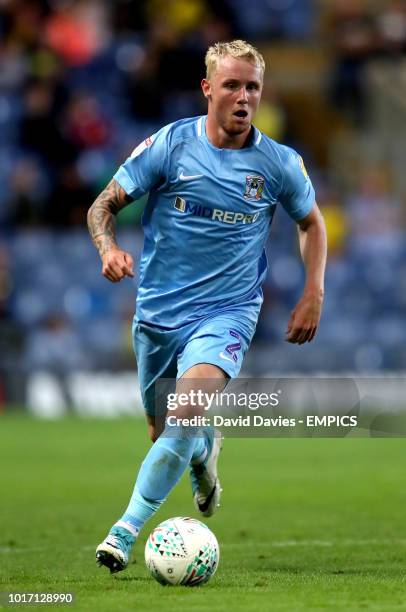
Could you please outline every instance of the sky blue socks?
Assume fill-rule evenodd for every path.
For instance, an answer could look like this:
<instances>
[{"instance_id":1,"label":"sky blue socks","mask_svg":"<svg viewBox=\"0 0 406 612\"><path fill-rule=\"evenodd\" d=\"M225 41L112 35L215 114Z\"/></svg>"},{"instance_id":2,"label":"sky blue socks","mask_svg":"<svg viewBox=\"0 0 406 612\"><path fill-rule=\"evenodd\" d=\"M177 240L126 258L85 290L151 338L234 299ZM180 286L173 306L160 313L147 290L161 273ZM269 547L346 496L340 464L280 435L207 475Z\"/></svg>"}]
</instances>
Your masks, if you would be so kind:
<instances>
[{"instance_id":1,"label":"sky blue socks","mask_svg":"<svg viewBox=\"0 0 406 612\"><path fill-rule=\"evenodd\" d=\"M150 449L141 465L130 502L124 514L119 522L122 527L125 522L138 532L149 518L155 513L179 480L189 463L198 463L204 461L207 452L206 445L206 438L198 428L170 426L167 425L164 432L156 441Z\"/></svg>"}]
</instances>

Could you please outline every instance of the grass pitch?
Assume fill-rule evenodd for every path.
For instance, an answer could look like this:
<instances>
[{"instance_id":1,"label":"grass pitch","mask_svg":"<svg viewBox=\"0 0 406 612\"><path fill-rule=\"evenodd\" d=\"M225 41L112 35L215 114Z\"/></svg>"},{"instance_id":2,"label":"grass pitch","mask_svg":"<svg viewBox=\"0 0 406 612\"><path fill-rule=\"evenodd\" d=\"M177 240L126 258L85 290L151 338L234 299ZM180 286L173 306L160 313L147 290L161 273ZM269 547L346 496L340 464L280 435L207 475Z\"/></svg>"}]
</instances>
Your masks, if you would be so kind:
<instances>
[{"instance_id":1,"label":"grass pitch","mask_svg":"<svg viewBox=\"0 0 406 612\"><path fill-rule=\"evenodd\" d=\"M210 583L200 588L162 587L149 576L143 562L144 539L156 524L169 516L195 515L187 476L181 481L157 515L146 526L135 549L133 561L127 570L114 576L95 566L94 549L126 507L138 466L149 446L143 422L128 419L113 421L66 419L54 422L39 422L26 417L0 416L1 503L0 554L0 591L75 593L72 609L85 611L158 610L192 611L317 610L406 610L406 493L405 458L405 439L226 439L219 469L224 490L221 510L207 523L219 539L221 554L219 569Z\"/></svg>"}]
</instances>

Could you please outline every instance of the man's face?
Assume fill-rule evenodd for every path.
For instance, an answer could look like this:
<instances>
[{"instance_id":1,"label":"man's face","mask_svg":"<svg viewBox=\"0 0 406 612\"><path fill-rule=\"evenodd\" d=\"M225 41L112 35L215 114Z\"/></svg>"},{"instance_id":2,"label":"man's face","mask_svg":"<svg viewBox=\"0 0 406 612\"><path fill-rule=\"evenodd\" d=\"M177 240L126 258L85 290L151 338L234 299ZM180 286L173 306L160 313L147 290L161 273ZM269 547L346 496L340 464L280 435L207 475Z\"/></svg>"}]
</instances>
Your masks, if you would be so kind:
<instances>
[{"instance_id":1,"label":"man's face","mask_svg":"<svg viewBox=\"0 0 406 612\"><path fill-rule=\"evenodd\" d=\"M202 84L203 93L209 102L209 113L213 114L216 122L228 135L235 135L243 133L249 129L255 115L261 97L263 81L260 68L244 59L237 59L227 55L219 61L217 68L211 76L210 81L203 79Z\"/></svg>"}]
</instances>

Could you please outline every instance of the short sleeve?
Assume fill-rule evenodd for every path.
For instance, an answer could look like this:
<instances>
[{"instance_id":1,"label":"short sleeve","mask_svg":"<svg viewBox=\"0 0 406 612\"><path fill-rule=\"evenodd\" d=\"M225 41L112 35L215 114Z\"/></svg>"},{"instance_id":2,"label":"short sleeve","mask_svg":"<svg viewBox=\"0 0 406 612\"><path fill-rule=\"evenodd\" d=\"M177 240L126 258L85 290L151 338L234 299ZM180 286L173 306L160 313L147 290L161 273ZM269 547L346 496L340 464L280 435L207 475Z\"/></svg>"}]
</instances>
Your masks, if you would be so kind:
<instances>
[{"instance_id":1,"label":"short sleeve","mask_svg":"<svg viewBox=\"0 0 406 612\"><path fill-rule=\"evenodd\" d=\"M119 183L126 193L134 199L139 198L165 179L168 156L168 126L146 139L136 147L130 156L120 167L113 178Z\"/></svg>"},{"instance_id":2,"label":"short sleeve","mask_svg":"<svg viewBox=\"0 0 406 612\"><path fill-rule=\"evenodd\" d=\"M282 182L282 188L278 199L288 213L295 221L299 221L309 214L315 201L315 194L313 186L307 172L302 158L297 152L290 148L285 146L283 156L281 156L283 177Z\"/></svg>"}]
</instances>

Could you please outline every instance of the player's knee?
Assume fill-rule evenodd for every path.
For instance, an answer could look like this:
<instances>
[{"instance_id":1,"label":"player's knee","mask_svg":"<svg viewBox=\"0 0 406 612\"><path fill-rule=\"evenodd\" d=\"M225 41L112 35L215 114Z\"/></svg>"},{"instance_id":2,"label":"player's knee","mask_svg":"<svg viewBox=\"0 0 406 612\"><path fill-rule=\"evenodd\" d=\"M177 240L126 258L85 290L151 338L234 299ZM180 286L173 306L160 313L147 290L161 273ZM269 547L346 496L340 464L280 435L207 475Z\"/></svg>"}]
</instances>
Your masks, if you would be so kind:
<instances>
[{"instance_id":1,"label":"player's knee","mask_svg":"<svg viewBox=\"0 0 406 612\"><path fill-rule=\"evenodd\" d=\"M204 405L197 405L192 403L184 405L179 406L171 413L178 419L186 419L190 420L193 416L202 416L204 409Z\"/></svg>"}]
</instances>

